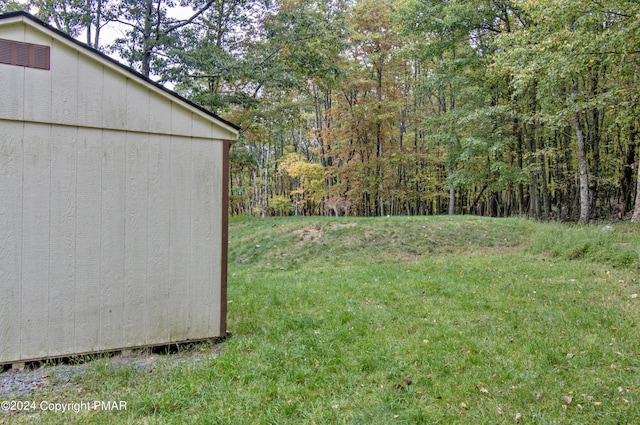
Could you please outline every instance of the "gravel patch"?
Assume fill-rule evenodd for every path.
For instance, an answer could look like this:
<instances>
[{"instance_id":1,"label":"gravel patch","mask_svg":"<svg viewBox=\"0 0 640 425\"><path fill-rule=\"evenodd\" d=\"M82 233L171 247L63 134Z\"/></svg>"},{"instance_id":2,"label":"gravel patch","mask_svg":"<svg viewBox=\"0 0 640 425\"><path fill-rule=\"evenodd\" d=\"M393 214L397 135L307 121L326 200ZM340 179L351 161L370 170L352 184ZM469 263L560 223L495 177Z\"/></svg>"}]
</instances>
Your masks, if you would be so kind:
<instances>
[{"instance_id":1,"label":"gravel patch","mask_svg":"<svg viewBox=\"0 0 640 425\"><path fill-rule=\"evenodd\" d=\"M39 392L48 385L49 379L49 374L45 367L40 367L35 370L10 370L0 374L0 398L17 398L26 394L33 394Z\"/></svg>"},{"instance_id":2,"label":"gravel patch","mask_svg":"<svg viewBox=\"0 0 640 425\"><path fill-rule=\"evenodd\" d=\"M172 351L167 350L163 352L163 348L134 350L115 355L105 354L78 364L69 364L69 359L65 359L58 364L29 363L23 370L8 369L3 372L0 365L0 400L16 399L26 395L33 396L45 390L57 390L81 385L83 374L90 373L96 362L108 362L114 367L134 367L137 371L152 370L159 361L174 363L195 363L207 359L217 357L222 349L222 345L213 343L209 345L188 345L184 348Z\"/></svg>"}]
</instances>

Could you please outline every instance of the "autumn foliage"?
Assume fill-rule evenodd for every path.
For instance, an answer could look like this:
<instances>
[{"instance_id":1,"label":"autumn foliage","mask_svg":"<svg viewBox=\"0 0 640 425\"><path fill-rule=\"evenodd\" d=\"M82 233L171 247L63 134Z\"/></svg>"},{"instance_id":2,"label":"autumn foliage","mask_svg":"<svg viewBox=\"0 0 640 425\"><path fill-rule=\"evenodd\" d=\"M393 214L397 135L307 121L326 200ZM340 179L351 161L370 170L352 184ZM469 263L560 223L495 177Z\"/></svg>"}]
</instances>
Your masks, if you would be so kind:
<instances>
[{"instance_id":1,"label":"autumn foliage","mask_svg":"<svg viewBox=\"0 0 640 425\"><path fill-rule=\"evenodd\" d=\"M638 172L638 134L640 110L640 36L637 1L547 0L324 0L220 0L193 3L188 19L173 18L169 12L178 4L168 0L97 0L64 5L57 1L34 1L0 3L0 9L32 8L44 19L77 36L84 28L94 47L117 53L136 69L150 73L185 96L242 126L241 139L231 148L231 214L323 215L325 201L332 196L350 200L353 215L473 214L491 216L523 216L554 220L640 219ZM97 29L110 21L125 25L127 36L107 46L99 46Z\"/></svg>"}]
</instances>

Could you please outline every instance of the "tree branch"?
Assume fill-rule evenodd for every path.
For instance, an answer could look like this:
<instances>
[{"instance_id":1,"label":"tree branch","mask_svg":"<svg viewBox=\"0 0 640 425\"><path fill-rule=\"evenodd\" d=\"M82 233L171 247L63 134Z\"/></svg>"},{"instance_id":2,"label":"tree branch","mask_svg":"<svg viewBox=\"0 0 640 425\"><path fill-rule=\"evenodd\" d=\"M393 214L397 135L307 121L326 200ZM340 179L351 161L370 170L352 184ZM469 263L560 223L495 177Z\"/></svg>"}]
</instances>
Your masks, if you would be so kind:
<instances>
[{"instance_id":1,"label":"tree branch","mask_svg":"<svg viewBox=\"0 0 640 425\"><path fill-rule=\"evenodd\" d=\"M210 0L201 8L197 11L190 17L187 20L181 21L174 25L168 28L165 32L167 34L175 30L190 24L198 17L208 10L211 7L215 0Z\"/></svg>"}]
</instances>

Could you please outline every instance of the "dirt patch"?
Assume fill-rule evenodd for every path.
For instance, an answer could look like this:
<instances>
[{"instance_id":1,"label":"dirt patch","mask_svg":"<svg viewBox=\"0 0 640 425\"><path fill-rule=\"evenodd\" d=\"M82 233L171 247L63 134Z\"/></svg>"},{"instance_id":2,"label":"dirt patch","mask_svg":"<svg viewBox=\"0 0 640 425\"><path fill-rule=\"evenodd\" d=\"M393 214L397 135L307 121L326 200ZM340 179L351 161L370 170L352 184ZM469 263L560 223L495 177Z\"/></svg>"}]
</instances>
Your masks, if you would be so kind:
<instances>
[{"instance_id":1,"label":"dirt patch","mask_svg":"<svg viewBox=\"0 0 640 425\"><path fill-rule=\"evenodd\" d=\"M357 226L359 224L356 222L350 222L346 223L336 223L332 224L331 229L335 230L343 228L348 228Z\"/></svg>"},{"instance_id":2,"label":"dirt patch","mask_svg":"<svg viewBox=\"0 0 640 425\"><path fill-rule=\"evenodd\" d=\"M321 242L322 238L322 231L319 225L315 225L295 230L290 233L301 238L294 246L298 248L304 245L309 243L316 242L316 243Z\"/></svg>"}]
</instances>

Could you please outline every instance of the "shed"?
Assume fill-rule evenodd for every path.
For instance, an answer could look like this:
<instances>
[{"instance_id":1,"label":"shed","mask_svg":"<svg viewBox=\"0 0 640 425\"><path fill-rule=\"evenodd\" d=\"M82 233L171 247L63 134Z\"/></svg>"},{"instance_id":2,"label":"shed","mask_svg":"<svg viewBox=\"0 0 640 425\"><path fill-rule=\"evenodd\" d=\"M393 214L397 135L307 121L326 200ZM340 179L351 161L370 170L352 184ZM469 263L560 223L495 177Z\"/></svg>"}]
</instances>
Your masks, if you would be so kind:
<instances>
[{"instance_id":1,"label":"shed","mask_svg":"<svg viewBox=\"0 0 640 425\"><path fill-rule=\"evenodd\" d=\"M226 301L228 186L228 147L238 137L238 127L29 15L20 11L0 16L0 364L221 337L226 334Z\"/></svg>"}]
</instances>

